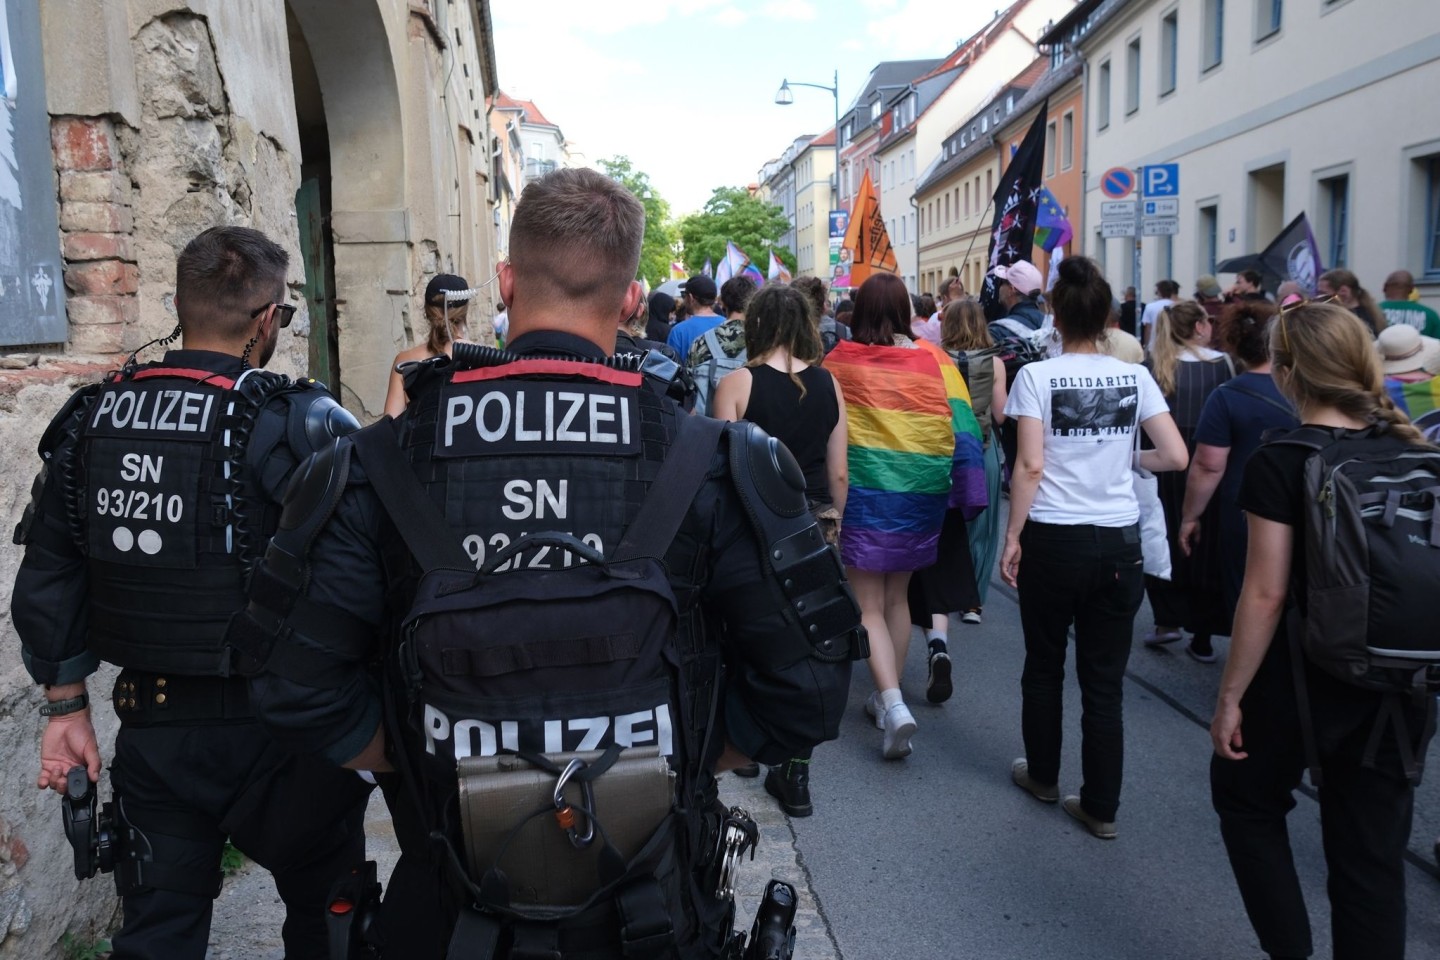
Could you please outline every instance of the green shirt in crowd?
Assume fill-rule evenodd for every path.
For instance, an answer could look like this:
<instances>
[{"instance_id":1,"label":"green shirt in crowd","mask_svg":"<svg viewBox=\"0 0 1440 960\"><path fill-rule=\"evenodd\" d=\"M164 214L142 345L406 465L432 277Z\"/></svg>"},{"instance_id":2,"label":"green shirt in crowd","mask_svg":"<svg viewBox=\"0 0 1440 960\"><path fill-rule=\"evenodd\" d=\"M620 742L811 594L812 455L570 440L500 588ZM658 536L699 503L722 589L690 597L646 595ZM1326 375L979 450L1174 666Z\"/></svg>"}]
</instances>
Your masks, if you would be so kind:
<instances>
[{"instance_id":1,"label":"green shirt in crowd","mask_svg":"<svg viewBox=\"0 0 1440 960\"><path fill-rule=\"evenodd\" d=\"M1424 336L1440 339L1440 315L1433 309L1418 302L1407 300L1387 300L1378 304L1390 325L1403 324L1416 328Z\"/></svg>"}]
</instances>

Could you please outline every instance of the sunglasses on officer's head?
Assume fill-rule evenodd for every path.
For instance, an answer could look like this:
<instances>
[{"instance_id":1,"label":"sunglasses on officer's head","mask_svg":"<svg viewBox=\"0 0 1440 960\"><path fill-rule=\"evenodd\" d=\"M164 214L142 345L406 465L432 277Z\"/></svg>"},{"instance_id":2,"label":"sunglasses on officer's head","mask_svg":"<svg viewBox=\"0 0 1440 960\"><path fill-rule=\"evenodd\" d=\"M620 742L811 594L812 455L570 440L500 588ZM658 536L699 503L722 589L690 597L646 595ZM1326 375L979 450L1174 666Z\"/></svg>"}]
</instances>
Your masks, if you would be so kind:
<instances>
[{"instance_id":1,"label":"sunglasses on officer's head","mask_svg":"<svg viewBox=\"0 0 1440 960\"><path fill-rule=\"evenodd\" d=\"M264 304L250 312L249 316L252 320L257 318L266 310L273 306L276 310L280 328L287 328L297 308L295 304L277 303Z\"/></svg>"}]
</instances>

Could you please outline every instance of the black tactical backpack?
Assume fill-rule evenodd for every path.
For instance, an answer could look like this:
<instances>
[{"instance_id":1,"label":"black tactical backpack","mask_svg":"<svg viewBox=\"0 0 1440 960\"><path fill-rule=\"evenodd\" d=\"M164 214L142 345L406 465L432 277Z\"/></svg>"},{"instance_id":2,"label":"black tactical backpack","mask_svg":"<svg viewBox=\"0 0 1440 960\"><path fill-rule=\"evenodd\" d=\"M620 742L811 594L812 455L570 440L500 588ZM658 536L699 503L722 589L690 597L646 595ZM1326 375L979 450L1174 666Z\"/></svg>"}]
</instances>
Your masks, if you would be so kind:
<instances>
[{"instance_id":1,"label":"black tactical backpack","mask_svg":"<svg viewBox=\"0 0 1440 960\"><path fill-rule=\"evenodd\" d=\"M389 516L422 570L412 604L401 617L393 671L400 693L390 712L409 727L394 738L410 787L428 798L421 810L446 809L460 821L431 825L432 840L448 833L445 858L455 881L483 912L514 923L557 922L613 899L624 915L638 890L660 918L680 915L686 885L676 843L682 828L675 808L689 806L689 751L682 736L694 699L683 691L676 640L679 611L662 560L707 473L725 424L703 417L682 417L673 443L638 513L609 557L566 532L530 532L478 564L465 554L399 448L388 419L353 435L354 449Z\"/></svg>"},{"instance_id":2,"label":"black tactical backpack","mask_svg":"<svg viewBox=\"0 0 1440 960\"><path fill-rule=\"evenodd\" d=\"M1309 449L1304 468L1305 588L1288 620L1292 644L1320 669L1348 683L1384 694L1410 694L1430 712L1431 691L1440 681L1440 630L1436 630L1432 600L1440 588L1440 450L1425 446L1376 445L1374 429L1338 439L1324 430L1303 427L1272 442ZM1402 722L1398 727L1407 774L1417 781L1434 715L1414 756ZM1387 703L1384 715L1399 721L1393 697ZM1367 762L1373 762L1378 733L1367 751ZM1302 713L1308 721L1305 691L1301 683ZM1314 735L1305 723L1307 740Z\"/></svg>"}]
</instances>

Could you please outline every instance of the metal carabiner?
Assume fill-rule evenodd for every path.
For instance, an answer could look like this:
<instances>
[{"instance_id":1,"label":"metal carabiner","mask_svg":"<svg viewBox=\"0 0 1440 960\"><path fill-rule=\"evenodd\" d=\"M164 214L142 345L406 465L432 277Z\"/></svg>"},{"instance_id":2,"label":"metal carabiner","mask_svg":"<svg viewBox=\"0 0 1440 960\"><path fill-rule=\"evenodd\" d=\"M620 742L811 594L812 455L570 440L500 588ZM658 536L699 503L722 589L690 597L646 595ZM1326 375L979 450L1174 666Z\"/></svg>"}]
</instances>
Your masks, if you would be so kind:
<instances>
[{"instance_id":1,"label":"metal carabiner","mask_svg":"<svg viewBox=\"0 0 1440 960\"><path fill-rule=\"evenodd\" d=\"M595 804L592 786L588 780L579 780L582 797L582 804L589 813L581 812L586 822L586 831L580 835L574 824L576 810L564 798L564 789L571 778L587 765L580 758L573 758L567 765L557 780L551 800L555 806L557 822L565 829L568 839L576 849L584 849L593 842L595 830L594 822L590 814L594 812Z\"/></svg>"}]
</instances>

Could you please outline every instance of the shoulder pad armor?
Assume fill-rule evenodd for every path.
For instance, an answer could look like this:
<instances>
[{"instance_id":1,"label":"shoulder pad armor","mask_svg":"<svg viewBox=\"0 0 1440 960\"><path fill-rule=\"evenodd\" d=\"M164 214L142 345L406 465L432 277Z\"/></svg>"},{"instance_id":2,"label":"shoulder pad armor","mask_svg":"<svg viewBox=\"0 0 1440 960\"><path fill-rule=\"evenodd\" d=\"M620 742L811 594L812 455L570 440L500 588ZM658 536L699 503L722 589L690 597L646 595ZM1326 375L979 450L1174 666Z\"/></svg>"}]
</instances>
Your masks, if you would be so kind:
<instances>
[{"instance_id":1,"label":"shoulder pad armor","mask_svg":"<svg viewBox=\"0 0 1440 960\"><path fill-rule=\"evenodd\" d=\"M774 660L777 665L807 655L827 663L867 658L868 646L856 602L835 550L827 544L808 508L803 472L786 446L754 424L742 422L729 425L724 433L729 443L729 473L760 543L763 571L787 601L785 620L794 626L794 643L777 642Z\"/></svg>"},{"instance_id":2,"label":"shoulder pad armor","mask_svg":"<svg viewBox=\"0 0 1440 960\"><path fill-rule=\"evenodd\" d=\"M731 465L736 484L742 488L742 498L749 492L770 510L786 518L798 517L807 512L804 474L793 455L783 443L767 434L763 429L752 423L742 421L727 429L731 434ZM732 436L737 432L744 434L739 439Z\"/></svg>"},{"instance_id":3,"label":"shoulder pad armor","mask_svg":"<svg viewBox=\"0 0 1440 960\"><path fill-rule=\"evenodd\" d=\"M309 628L328 617L330 626L359 636L365 631L348 623L343 611L321 610L304 597L308 568L308 554L316 536L327 523L346 489L352 446L347 440L337 438L304 461L293 473L284 496L284 504L279 525L249 583L247 606L232 619L225 639L234 656L234 668L243 675L251 676L270 665L277 639L288 620L298 617ZM296 679L302 676L282 670L276 671Z\"/></svg>"},{"instance_id":4,"label":"shoulder pad armor","mask_svg":"<svg viewBox=\"0 0 1440 960\"><path fill-rule=\"evenodd\" d=\"M38 448L41 458L48 461L64 439L67 432L79 426L78 422L95 399L104 384L94 382L75 391L53 418L42 435Z\"/></svg>"},{"instance_id":5,"label":"shoulder pad armor","mask_svg":"<svg viewBox=\"0 0 1440 960\"><path fill-rule=\"evenodd\" d=\"M305 385L291 397L290 439L291 448L302 454L322 450L332 445L333 441L361 428L358 420L335 399L322 384L313 379L299 382Z\"/></svg>"}]
</instances>

